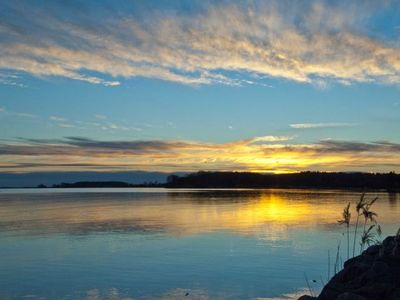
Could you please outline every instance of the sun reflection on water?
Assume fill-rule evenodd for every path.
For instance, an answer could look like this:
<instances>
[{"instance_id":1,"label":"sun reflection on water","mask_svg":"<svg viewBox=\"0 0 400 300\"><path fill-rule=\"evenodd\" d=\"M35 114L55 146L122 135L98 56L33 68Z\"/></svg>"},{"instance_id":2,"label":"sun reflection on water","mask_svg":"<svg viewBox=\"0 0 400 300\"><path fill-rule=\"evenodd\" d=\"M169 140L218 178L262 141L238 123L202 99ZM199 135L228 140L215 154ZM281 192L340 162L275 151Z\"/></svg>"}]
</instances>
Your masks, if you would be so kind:
<instances>
[{"instance_id":1,"label":"sun reflection on water","mask_svg":"<svg viewBox=\"0 0 400 300\"><path fill-rule=\"evenodd\" d=\"M262 190L264 191L231 191L173 192L153 194L96 194L89 198L77 194L72 199L60 194L43 194L30 201L20 201L18 197L11 201L0 201L0 230L51 232L64 232L74 234L87 234L95 232L119 231L124 232L162 232L172 235L190 235L223 230L227 230L241 234L267 233L273 239L284 237L286 229L292 226L310 228L316 226L336 224L344 203L357 200L358 193L344 193L338 194L334 192L318 193L306 190L298 191ZM386 194L382 193L376 206L380 222L396 222L397 218L396 210ZM2 195L10 200L11 196Z\"/></svg>"}]
</instances>

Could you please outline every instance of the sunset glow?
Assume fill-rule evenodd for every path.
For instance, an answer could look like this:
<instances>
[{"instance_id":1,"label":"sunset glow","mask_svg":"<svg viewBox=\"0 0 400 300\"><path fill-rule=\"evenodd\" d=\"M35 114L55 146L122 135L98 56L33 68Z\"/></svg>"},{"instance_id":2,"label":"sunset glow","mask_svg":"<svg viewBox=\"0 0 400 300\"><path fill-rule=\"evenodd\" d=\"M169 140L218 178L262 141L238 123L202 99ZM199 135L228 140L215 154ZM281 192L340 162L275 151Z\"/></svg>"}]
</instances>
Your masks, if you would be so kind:
<instances>
[{"instance_id":1,"label":"sunset glow","mask_svg":"<svg viewBox=\"0 0 400 300\"><path fill-rule=\"evenodd\" d=\"M344 142L327 141L316 144L295 144L293 139L288 143L255 143L257 138L220 144L179 141L168 142L164 141L117 141L107 142L91 140L69 139L49 142L39 140L32 142L4 145L0 146L0 150L2 161L1 169L8 172L92 170L97 171L113 171L135 169L150 171L162 171L166 172L208 170L270 172L278 173L311 170L338 171L386 171L397 170L400 159L399 144L375 143L355 144Z\"/></svg>"},{"instance_id":2,"label":"sunset glow","mask_svg":"<svg viewBox=\"0 0 400 300\"><path fill-rule=\"evenodd\" d=\"M187 172L202 170L289 173L307 170L328 171L400 172L400 107L399 103L400 61L398 39L398 2L347 4L325 1L296 2L272 1L217 2L195 1L189 5L179 1L171 3L116 3L93 6L84 2L75 5L64 3L34 4L28 1L3 3L0 50L0 173L59 172L111 172L134 171Z\"/></svg>"},{"instance_id":3,"label":"sunset glow","mask_svg":"<svg viewBox=\"0 0 400 300\"><path fill-rule=\"evenodd\" d=\"M12 0L0 0L0 258L0 299L172 300L249 299L359 299L395 299L399 295L396 264L398 232L400 188L400 0Z\"/></svg>"}]
</instances>

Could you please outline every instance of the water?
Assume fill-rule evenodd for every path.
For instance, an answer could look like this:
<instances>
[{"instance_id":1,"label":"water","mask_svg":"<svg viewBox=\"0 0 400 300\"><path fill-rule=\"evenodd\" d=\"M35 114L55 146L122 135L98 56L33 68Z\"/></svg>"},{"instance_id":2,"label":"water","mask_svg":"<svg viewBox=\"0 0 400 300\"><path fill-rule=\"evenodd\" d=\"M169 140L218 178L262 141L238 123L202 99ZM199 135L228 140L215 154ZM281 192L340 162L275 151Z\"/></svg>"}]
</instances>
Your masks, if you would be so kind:
<instances>
[{"instance_id":1,"label":"water","mask_svg":"<svg viewBox=\"0 0 400 300\"><path fill-rule=\"evenodd\" d=\"M345 204L349 201L356 203L360 193L348 191L286 190L175 190L153 189L41 189L26 190L0 190L0 299L259 299L286 299L308 291L306 277L312 290L318 291L327 279L329 268L332 275L337 245L341 243L341 261L347 258L347 237L342 235L344 228L337 223ZM373 205L383 229L383 236L393 234L399 225L400 207L400 194L374 193L367 194L368 200L379 195L379 200ZM331 257L331 264L328 268L328 250Z\"/></svg>"}]
</instances>

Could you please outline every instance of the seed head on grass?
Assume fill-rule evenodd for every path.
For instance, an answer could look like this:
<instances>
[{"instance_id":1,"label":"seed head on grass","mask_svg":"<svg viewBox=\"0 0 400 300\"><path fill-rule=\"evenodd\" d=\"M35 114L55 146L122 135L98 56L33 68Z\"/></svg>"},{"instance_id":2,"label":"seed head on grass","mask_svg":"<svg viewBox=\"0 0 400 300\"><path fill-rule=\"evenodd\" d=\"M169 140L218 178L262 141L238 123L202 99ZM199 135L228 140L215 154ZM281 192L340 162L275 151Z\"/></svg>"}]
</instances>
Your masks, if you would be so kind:
<instances>
[{"instance_id":1,"label":"seed head on grass","mask_svg":"<svg viewBox=\"0 0 400 300\"><path fill-rule=\"evenodd\" d=\"M370 202L365 205L364 206L362 209L362 213L364 217L364 225L363 232L365 232L367 223L369 221L372 223L377 224L376 219L377 215L378 216L375 212L371 210L371 206L375 203L375 201L379 198L377 197Z\"/></svg>"},{"instance_id":2,"label":"seed head on grass","mask_svg":"<svg viewBox=\"0 0 400 300\"><path fill-rule=\"evenodd\" d=\"M365 245L366 245L370 246L375 240L375 234L372 230L375 226L375 224L371 225L370 225L368 229L364 231L361 237L361 249L362 251Z\"/></svg>"},{"instance_id":3,"label":"seed head on grass","mask_svg":"<svg viewBox=\"0 0 400 300\"><path fill-rule=\"evenodd\" d=\"M353 258L355 255L355 249L357 236L357 232L359 223L359 219L362 214L363 216L363 212L364 208L367 204L365 201L365 193L362 193L362 194L359 200L356 205L357 218L356 221L354 234L353 245Z\"/></svg>"},{"instance_id":4,"label":"seed head on grass","mask_svg":"<svg viewBox=\"0 0 400 300\"><path fill-rule=\"evenodd\" d=\"M359 215L360 215L360 213L364 207L367 203L365 201L365 193L363 193L360 198L356 205L356 210Z\"/></svg>"},{"instance_id":5,"label":"seed head on grass","mask_svg":"<svg viewBox=\"0 0 400 300\"><path fill-rule=\"evenodd\" d=\"M381 225L377 224L376 227L376 236L375 243L378 245L382 244L381 238L382 234L382 230Z\"/></svg>"},{"instance_id":6,"label":"seed head on grass","mask_svg":"<svg viewBox=\"0 0 400 300\"><path fill-rule=\"evenodd\" d=\"M338 224L344 224L348 227L350 224L351 217L350 206L350 201L344 209L342 213L342 219L337 221L340 223Z\"/></svg>"},{"instance_id":7,"label":"seed head on grass","mask_svg":"<svg viewBox=\"0 0 400 300\"><path fill-rule=\"evenodd\" d=\"M349 202L342 212L342 219L337 221L340 223L338 224L345 224L347 229L347 259L351 258L350 257L350 246L349 229L351 217L350 206L350 202Z\"/></svg>"}]
</instances>

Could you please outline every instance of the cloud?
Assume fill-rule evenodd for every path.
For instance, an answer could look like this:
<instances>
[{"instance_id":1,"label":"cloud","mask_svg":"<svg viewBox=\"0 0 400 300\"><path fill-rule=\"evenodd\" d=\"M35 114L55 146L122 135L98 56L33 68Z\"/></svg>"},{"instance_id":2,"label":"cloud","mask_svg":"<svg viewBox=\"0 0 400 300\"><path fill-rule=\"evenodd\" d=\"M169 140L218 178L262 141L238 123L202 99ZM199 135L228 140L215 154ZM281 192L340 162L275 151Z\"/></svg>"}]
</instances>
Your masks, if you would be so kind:
<instances>
[{"instance_id":1,"label":"cloud","mask_svg":"<svg viewBox=\"0 0 400 300\"><path fill-rule=\"evenodd\" d=\"M76 128L76 126L72 124L66 123L57 123L57 126L63 128Z\"/></svg>"},{"instance_id":2,"label":"cloud","mask_svg":"<svg viewBox=\"0 0 400 300\"><path fill-rule=\"evenodd\" d=\"M25 87L25 85L20 82L19 83L20 77L14 74L8 74L0 73L0 84L8 85L12 86Z\"/></svg>"},{"instance_id":3,"label":"cloud","mask_svg":"<svg viewBox=\"0 0 400 300\"><path fill-rule=\"evenodd\" d=\"M287 141L293 139L293 137L285 136L259 136L261 137L256 137L251 140L254 142L280 142Z\"/></svg>"},{"instance_id":4,"label":"cloud","mask_svg":"<svg viewBox=\"0 0 400 300\"><path fill-rule=\"evenodd\" d=\"M107 116L100 114L96 114L93 116L97 119L103 120L107 119Z\"/></svg>"},{"instance_id":5,"label":"cloud","mask_svg":"<svg viewBox=\"0 0 400 300\"><path fill-rule=\"evenodd\" d=\"M358 124L350 123L294 123L296 124L291 124L290 127L297 129L304 129L323 128L328 128L347 127L353 127L357 125Z\"/></svg>"},{"instance_id":6,"label":"cloud","mask_svg":"<svg viewBox=\"0 0 400 300\"><path fill-rule=\"evenodd\" d=\"M314 84L323 88L330 81L346 84L357 82L396 84L400 82L400 52L396 41L376 37L368 33L375 12L384 13L397 3L384 5L371 2L349 2L309 1L305 2L279 1L245 1L232 4L210 2L194 5L196 9L191 12L172 8L161 10L146 8L139 9L133 5L122 8L118 5L89 7L89 4L54 3L45 9L23 1L23 5L19 2L3 3L0 28L0 69L26 73L36 76L59 76L107 86L118 86L123 78L143 77L160 79L186 84L224 84L231 85L254 84L266 84L266 78L281 78L293 81Z\"/></svg>"},{"instance_id":7,"label":"cloud","mask_svg":"<svg viewBox=\"0 0 400 300\"><path fill-rule=\"evenodd\" d=\"M12 114L16 115L14 116L25 118L38 118L38 116L34 114L28 113L24 113L16 112Z\"/></svg>"},{"instance_id":8,"label":"cloud","mask_svg":"<svg viewBox=\"0 0 400 300\"><path fill-rule=\"evenodd\" d=\"M106 117L101 115L95 115L95 121L71 120L64 117L56 116L50 116L49 118L50 124L54 125L61 128L67 128L88 129L93 129L111 131L132 131L139 132L143 130L138 127L134 127L108 121Z\"/></svg>"},{"instance_id":9,"label":"cloud","mask_svg":"<svg viewBox=\"0 0 400 300\"><path fill-rule=\"evenodd\" d=\"M342 141L326 140L319 143L322 147L323 151L336 152L394 152L392 153L400 152L400 144L387 142L383 141L371 143L365 143L350 141Z\"/></svg>"},{"instance_id":10,"label":"cloud","mask_svg":"<svg viewBox=\"0 0 400 300\"><path fill-rule=\"evenodd\" d=\"M82 137L71 137L51 140L25 139L0 144L0 172L62 171L139 170L172 172L179 171L188 172L202 170L238 171L273 172L279 173L309 170L334 171L400 171L400 144L386 141L365 142L349 141L325 140L307 144L297 144L289 143L290 138L278 137L274 138L267 136L234 141L223 143L208 143L192 141L172 140L129 140L109 141L95 140Z\"/></svg>"},{"instance_id":11,"label":"cloud","mask_svg":"<svg viewBox=\"0 0 400 300\"><path fill-rule=\"evenodd\" d=\"M51 116L48 118L52 121L62 122L66 121L66 119L62 117L56 116Z\"/></svg>"},{"instance_id":12,"label":"cloud","mask_svg":"<svg viewBox=\"0 0 400 300\"><path fill-rule=\"evenodd\" d=\"M10 116L14 118L16 117L21 118L35 119L39 118L39 116L34 114L22 112L11 111L3 107L0 107L0 113L4 113L6 116Z\"/></svg>"}]
</instances>

